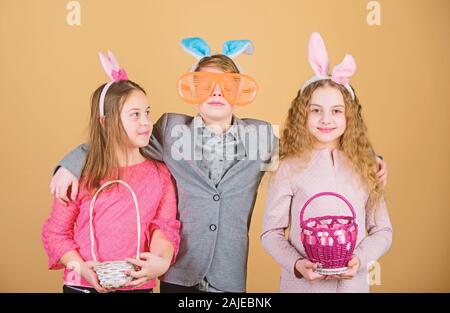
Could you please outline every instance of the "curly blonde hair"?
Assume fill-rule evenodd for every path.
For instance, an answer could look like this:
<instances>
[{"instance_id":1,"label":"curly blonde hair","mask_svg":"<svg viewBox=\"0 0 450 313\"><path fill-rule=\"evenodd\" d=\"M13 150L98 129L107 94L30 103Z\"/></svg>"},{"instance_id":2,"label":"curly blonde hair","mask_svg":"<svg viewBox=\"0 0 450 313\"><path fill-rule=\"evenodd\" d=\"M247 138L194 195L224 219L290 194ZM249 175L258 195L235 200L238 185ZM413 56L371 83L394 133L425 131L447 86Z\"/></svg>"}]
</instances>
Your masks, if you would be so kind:
<instances>
[{"instance_id":1,"label":"curly blonde hair","mask_svg":"<svg viewBox=\"0 0 450 313\"><path fill-rule=\"evenodd\" d=\"M357 173L361 176L363 183L365 183L370 193L369 202L369 206L373 206L378 203L383 195L383 190L379 183L376 175L377 169L374 150L367 136L367 128L362 117L362 108L357 96L354 100L345 87L330 80L320 80L307 86L303 91L299 90L297 95L291 104L281 138L280 155L281 160L291 157L303 157L311 153L313 146L314 138L307 129L307 121L311 98L314 91L319 88L329 86L337 89L342 93L345 105L345 113L347 124L346 128L343 134L340 138L340 150L348 157Z\"/></svg>"}]
</instances>

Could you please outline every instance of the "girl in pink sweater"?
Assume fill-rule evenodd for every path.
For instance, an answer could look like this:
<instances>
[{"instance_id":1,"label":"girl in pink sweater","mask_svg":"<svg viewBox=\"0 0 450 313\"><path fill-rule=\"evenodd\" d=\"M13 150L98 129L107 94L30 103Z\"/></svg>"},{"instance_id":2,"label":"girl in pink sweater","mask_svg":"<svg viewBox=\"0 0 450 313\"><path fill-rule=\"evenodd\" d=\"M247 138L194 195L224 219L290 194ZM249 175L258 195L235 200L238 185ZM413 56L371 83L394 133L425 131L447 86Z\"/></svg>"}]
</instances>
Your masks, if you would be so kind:
<instances>
[{"instance_id":1,"label":"girl in pink sweater","mask_svg":"<svg viewBox=\"0 0 450 313\"><path fill-rule=\"evenodd\" d=\"M129 80L124 70L120 69L113 55L109 52L109 59L101 55L102 64L112 81L97 88L92 97L89 147L86 164L80 182L79 192L76 199L65 204L54 198L51 215L45 223L42 232L42 241L49 258L49 269L64 269L64 292L106 292L114 290L101 286L93 267L98 263L94 261L93 252L99 262L125 260L135 265L137 270L127 272L134 280L114 291L152 292L156 278L164 274L175 260L179 245L179 233L180 223L176 219L176 192L172 177L164 164L143 158L140 148L148 144L153 125L149 115L148 99L144 90L137 84ZM105 183L112 180L120 180L129 186L136 196L137 207L129 190L124 184L113 184L100 191L94 203L92 223L94 247L91 251L90 228L90 204L96 191ZM138 231L140 228L140 258L136 260ZM136 207L139 208L140 221L138 225Z\"/></svg>"},{"instance_id":2,"label":"girl in pink sweater","mask_svg":"<svg viewBox=\"0 0 450 313\"><path fill-rule=\"evenodd\" d=\"M367 137L367 132L361 113L361 105L348 81L356 69L353 58L348 54L342 63L334 68L332 75L328 76L328 57L322 39L318 33L314 33L311 37L309 48L309 58L316 75L306 82L291 105L282 138L279 169L270 177L261 241L266 250L282 268L280 284L280 292L369 292L368 267L386 252L390 248L392 237L392 229L383 195L382 185L377 176L377 162L371 145ZM353 256L348 264L349 270L344 274L329 276L320 275L316 271L319 264L310 262L301 243L300 211L304 204L314 195L326 191L331 191L344 196L354 207L358 226L357 241ZM312 201L305 212L304 219L329 215L352 215L344 202L331 197L322 197ZM288 239L284 234L288 228Z\"/></svg>"}]
</instances>

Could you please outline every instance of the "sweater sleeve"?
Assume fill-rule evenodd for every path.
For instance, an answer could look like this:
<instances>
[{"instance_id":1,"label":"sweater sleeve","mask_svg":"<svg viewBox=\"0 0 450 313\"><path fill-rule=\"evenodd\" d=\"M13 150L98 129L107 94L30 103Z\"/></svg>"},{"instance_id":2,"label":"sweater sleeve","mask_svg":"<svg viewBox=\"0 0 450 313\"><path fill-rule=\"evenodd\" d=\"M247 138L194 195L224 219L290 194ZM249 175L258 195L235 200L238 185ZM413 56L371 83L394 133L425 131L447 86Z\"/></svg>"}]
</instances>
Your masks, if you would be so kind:
<instances>
[{"instance_id":1,"label":"sweater sleeve","mask_svg":"<svg viewBox=\"0 0 450 313\"><path fill-rule=\"evenodd\" d=\"M366 226L367 236L363 239L355 249L354 254L359 257L361 264L360 269L367 269L371 262L376 261L387 252L391 245L392 241L392 227L388 213L386 204L384 199L381 199L379 203L376 207L367 209L366 220Z\"/></svg>"},{"instance_id":2,"label":"sweater sleeve","mask_svg":"<svg viewBox=\"0 0 450 313\"><path fill-rule=\"evenodd\" d=\"M48 269L60 269L65 267L58 261L68 252L74 250L78 250L78 246L74 240L74 230L75 224L79 211L79 205L78 200L70 201L67 207L54 198L52 206L52 211L50 217L45 222L42 229L42 240L45 251L46 250L48 257Z\"/></svg>"},{"instance_id":3,"label":"sweater sleeve","mask_svg":"<svg viewBox=\"0 0 450 313\"><path fill-rule=\"evenodd\" d=\"M79 180L81 176L82 171L85 165L87 157L88 145L86 144L81 144L73 150L66 155L64 157L59 163L55 169L53 175L60 168L58 167L63 167L70 171Z\"/></svg>"},{"instance_id":4,"label":"sweater sleeve","mask_svg":"<svg viewBox=\"0 0 450 313\"><path fill-rule=\"evenodd\" d=\"M285 231L289 226L291 206L291 202L293 197L293 193L289 179L289 174L284 162L280 162L280 166L276 172L271 174L268 187L263 224L263 230L260 237L262 244L265 249L275 260L281 266L290 273L294 275L294 267L298 259L302 259L306 256L301 255L285 236Z\"/></svg>"},{"instance_id":5,"label":"sweater sleeve","mask_svg":"<svg viewBox=\"0 0 450 313\"><path fill-rule=\"evenodd\" d=\"M163 185L163 195L160 201L155 217L150 224L150 235L155 229L159 229L173 246L174 252L172 260L172 265L175 261L178 253L180 241L180 223L177 219L177 199L175 183L170 173L165 165L161 163L157 164Z\"/></svg>"}]
</instances>

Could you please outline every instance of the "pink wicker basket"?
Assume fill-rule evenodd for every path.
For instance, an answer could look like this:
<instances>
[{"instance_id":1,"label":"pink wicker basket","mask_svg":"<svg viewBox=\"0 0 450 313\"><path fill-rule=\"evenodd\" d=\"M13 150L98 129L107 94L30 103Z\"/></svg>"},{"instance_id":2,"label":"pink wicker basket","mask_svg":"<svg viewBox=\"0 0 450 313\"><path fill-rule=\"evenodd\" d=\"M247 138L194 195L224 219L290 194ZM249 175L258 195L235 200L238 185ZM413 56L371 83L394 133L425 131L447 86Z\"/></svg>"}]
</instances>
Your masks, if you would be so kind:
<instances>
[{"instance_id":1,"label":"pink wicker basket","mask_svg":"<svg viewBox=\"0 0 450 313\"><path fill-rule=\"evenodd\" d=\"M130 271L138 269L134 265L124 260L119 260L115 261L109 261L103 262L95 266L94 269L98 277L101 286L108 289L113 288L118 288L122 287L127 283L133 280L133 277L126 275L126 271ZM139 208L136 196L132 189L126 182L119 180L112 181L109 181L102 185L95 194L90 204L90 230L91 252L94 261L98 262L95 250L95 242L93 224L93 210L96 199L101 190L110 185L116 183L124 185L130 192L133 198L136 210L137 236L137 244L136 259L139 259L140 254L141 228Z\"/></svg>"},{"instance_id":2,"label":"pink wicker basket","mask_svg":"<svg viewBox=\"0 0 450 313\"><path fill-rule=\"evenodd\" d=\"M353 207L349 201L343 196L333 192L322 192L311 197L304 205L300 213L301 241L305 249L306 254L309 260L314 263L320 263L316 272L323 275L335 275L345 273L348 269L347 265L352 256L356 244L358 228L356 221L356 215ZM310 203L317 198L323 196L334 196L344 201L352 212L352 216L327 216L315 217L304 220L304 214L305 210Z\"/></svg>"}]
</instances>

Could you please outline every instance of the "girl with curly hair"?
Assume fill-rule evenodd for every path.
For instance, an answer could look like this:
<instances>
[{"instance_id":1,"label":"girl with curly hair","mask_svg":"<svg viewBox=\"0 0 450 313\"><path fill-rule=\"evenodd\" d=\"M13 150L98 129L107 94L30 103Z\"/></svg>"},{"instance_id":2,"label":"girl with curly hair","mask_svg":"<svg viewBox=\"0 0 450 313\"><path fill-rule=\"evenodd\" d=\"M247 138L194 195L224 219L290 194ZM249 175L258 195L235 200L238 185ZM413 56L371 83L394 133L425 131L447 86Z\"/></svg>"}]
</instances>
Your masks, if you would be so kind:
<instances>
[{"instance_id":1,"label":"girl with curly hair","mask_svg":"<svg viewBox=\"0 0 450 313\"><path fill-rule=\"evenodd\" d=\"M309 46L309 59L315 75L305 83L292 102L281 140L279 167L269 180L263 228L261 239L263 246L281 267L280 292L369 292L368 270L390 247L392 239L392 228L383 194L384 185L377 172L379 163L367 135L367 129L362 117L362 107L349 81L356 68L352 55L346 55L343 62L334 68L332 74L328 75L328 58L322 38L318 33L312 33ZM356 213L355 220L358 226L356 245L351 259L342 274L324 274L319 262L314 263L309 260L301 241L300 210L309 199L322 192L333 192L341 195L351 203ZM304 219L320 216L349 215L349 208L337 198L329 197L322 197L314 200L304 212ZM328 244L330 241L321 241L318 237L320 244ZM287 239L284 233L288 230Z\"/></svg>"}]
</instances>

